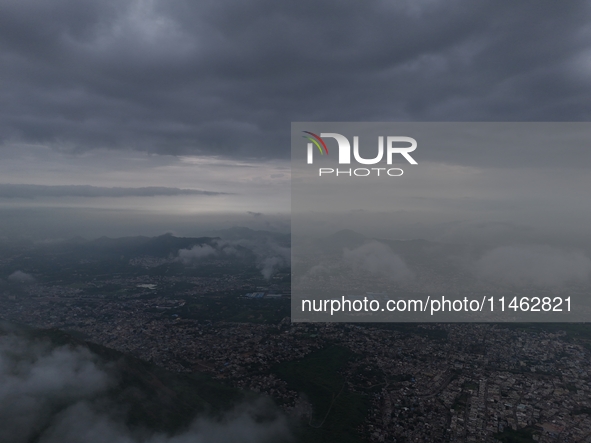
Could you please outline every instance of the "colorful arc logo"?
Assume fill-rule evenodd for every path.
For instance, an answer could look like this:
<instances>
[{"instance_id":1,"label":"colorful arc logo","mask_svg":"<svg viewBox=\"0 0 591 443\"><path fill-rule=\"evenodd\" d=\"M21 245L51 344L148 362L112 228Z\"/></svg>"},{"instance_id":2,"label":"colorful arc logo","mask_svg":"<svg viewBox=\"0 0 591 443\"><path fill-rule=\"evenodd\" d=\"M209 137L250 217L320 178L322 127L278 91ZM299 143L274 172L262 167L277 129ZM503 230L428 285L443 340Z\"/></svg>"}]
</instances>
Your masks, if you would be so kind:
<instances>
[{"instance_id":1,"label":"colorful arc logo","mask_svg":"<svg viewBox=\"0 0 591 443\"><path fill-rule=\"evenodd\" d=\"M328 154L328 149L325 143L320 136L308 131L303 131L304 133L309 134L313 137L307 136L303 136L303 138L305 138L312 142L319 150L322 155L326 153L327 156Z\"/></svg>"}]
</instances>

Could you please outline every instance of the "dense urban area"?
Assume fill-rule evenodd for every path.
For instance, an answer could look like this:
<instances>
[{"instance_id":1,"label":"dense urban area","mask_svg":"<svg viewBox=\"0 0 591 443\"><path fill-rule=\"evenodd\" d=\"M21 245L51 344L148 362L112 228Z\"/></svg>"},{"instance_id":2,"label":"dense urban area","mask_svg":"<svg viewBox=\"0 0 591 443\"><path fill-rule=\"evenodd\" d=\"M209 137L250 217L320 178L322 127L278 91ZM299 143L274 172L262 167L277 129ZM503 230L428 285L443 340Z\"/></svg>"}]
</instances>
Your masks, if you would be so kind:
<instances>
[{"instance_id":1,"label":"dense urban area","mask_svg":"<svg viewBox=\"0 0 591 443\"><path fill-rule=\"evenodd\" d=\"M178 260L145 255L117 256L116 271L98 272L99 259L85 258L68 259L69 275L62 267L58 277L46 279L39 261L27 266L29 252L18 249L2 257L2 267L13 272L0 293L0 318L38 328L56 328L90 341L128 354L178 373L202 372L225 384L268 395L290 416L296 416L310 428L338 430L350 425L354 441L391 442L582 442L591 440L591 329L582 324L527 325L523 324L391 324L291 323L289 315L290 301L289 268L278 265L269 279L262 276L256 258L239 272L227 272L228 263L212 253L211 261L178 268ZM46 255L44 260L65 260L63 251Z\"/></svg>"}]
</instances>

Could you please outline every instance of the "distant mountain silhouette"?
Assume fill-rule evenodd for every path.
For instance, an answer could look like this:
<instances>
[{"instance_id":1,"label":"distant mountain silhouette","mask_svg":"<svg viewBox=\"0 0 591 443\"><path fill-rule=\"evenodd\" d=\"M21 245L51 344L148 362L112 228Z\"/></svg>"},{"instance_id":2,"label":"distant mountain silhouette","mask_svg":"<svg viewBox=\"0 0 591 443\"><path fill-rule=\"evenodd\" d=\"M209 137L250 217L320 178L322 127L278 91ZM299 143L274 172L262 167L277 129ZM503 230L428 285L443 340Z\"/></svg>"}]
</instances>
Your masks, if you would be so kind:
<instances>
[{"instance_id":1,"label":"distant mountain silhouette","mask_svg":"<svg viewBox=\"0 0 591 443\"><path fill-rule=\"evenodd\" d=\"M345 229L320 239L319 243L322 247L334 250L340 251L344 248L352 249L360 246L372 240L353 230Z\"/></svg>"},{"instance_id":2,"label":"distant mountain silhouette","mask_svg":"<svg viewBox=\"0 0 591 443\"><path fill-rule=\"evenodd\" d=\"M167 257L176 254L181 249L189 249L197 245L210 244L220 238L204 237L195 238L183 237L176 237L171 234L167 234L151 238L146 242L136 248L134 252L139 255L151 255L159 257Z\"/></svg>"},{"instance_id":3,"label":"distant mountain silhouette","mask_svg":"<svg viewBox=\"0 0 591 443\"><path fill-rule=\"evenodd\" d=\"M81 256L100 258L106 258L133 257L141 255L145 255L165 258L178 253L179 249L189 249L195 245L210 244L216 240L216 238L208 237L192 238L186 237L176 237L170 233L155 237L139 236L132 237L110 238L104 236L94 240L85 240L80 237L66 241L60 247Z\"/></svg>"},{"instance_id":4,"label":"distant mountain silhouette","mask_svg":"<svg viewBox=\"0 0 591 443\"><path fill-rule=\"evenodd\" d=\"M292 242L290 234L251 229L242 227L237 227L229 229L217 231L216 236L198 237L178 237L170 233L153 237L143 236L135 236L116 238L112 238L104 236L93 240L87 240L81 237L77 237L64 241L41 245L32 245L32 247L53 253L59 250L63 257L68 257L75 260L113 260L117 261L126 260L142 256L147 256L166 259L177 257L180 250L190 249L199 245L208 245L219 251L216 257L237 260L255 260L255 252L263 248L271 249L276 245L288 248ZM230 247L234 251L240 251L238 255L233 252L229 254L224 252L226 247Z\"/></svg>"},{"instance_id":5,"label":"distant mountain silhouette","mask_svg":"<svg viewBox=\"0 0 591 443\"><path fill-rule=\"evenodd\" d=\"M287 233L275 232L263 230L255 230L245 227L234 227L216 231L212 233L224 240L231 241L245 240L258 241L268 241L270 240L282 246L289 246L291 242L291 234Z\"/></svg>"}]
</instances>

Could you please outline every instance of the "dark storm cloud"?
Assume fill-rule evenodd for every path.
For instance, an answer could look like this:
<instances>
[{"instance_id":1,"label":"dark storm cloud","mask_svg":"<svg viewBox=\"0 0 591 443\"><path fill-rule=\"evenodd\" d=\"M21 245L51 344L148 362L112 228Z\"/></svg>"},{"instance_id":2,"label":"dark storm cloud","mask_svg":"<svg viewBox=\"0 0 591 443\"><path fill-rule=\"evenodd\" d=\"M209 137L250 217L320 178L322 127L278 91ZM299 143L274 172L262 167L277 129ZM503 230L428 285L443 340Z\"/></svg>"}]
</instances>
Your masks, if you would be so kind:
<instances>
[{"instance_id":1,"label":"dark storm cloud","mask_svg":"<svg viewBox=\"0 0 591 443\"><path fill-rule=\"evenodd\" d=\"M84 185L49 186L43 185L13 184L0 184L0 198L24 198L29 199L33 198L54 197L83 197L87 198L98 197L142 197L165 196L194 195L203 195L207 196L224 195L228 193L188 189L183 189L167 187L142 187L136 188L114 187L100 187Z\"/></svg>"},{"instance_id":2,"label":"dark storm cloud","mask_svg":"<svg viewBox=\"0 0 591 443\"><path fill-rule=\"evenodd\" d=\"M63 149L83 150L98 147L131 148L163 153L186 153L243 156L287 157L290 121L446 121L451 120L550 121L589 120L589 63L585 61L591 36L586 29L590 16L587 2L524 1L520 2L420 1L393 2L309 1L272 2L268 0L210 2L168 1L61 0L2 0L0 20L0 99L0 137L7 143L18 141L47 144Z\"/></svg>"}]
</instances>

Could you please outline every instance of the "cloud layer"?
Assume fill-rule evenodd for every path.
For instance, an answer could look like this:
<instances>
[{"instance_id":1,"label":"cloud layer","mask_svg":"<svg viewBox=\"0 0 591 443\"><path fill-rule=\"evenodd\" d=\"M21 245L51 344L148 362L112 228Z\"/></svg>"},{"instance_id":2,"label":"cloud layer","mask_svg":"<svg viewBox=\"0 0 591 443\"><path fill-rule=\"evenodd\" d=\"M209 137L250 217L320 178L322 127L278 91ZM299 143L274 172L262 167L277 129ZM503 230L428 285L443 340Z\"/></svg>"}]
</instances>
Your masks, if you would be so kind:
<instances>
[{"instance_id":1,"label":"cloud layer","mask_svg":"<svg viewBox=\"0 0 591 443\"><path fill-rule=\"evenodd\" d=\"M285 157L288 153L289 121L368 121L527 120L550 121L589 120L589 81L589 5L584 2L508 2L456 0L452 1L344 2L334 0L272 3L268 0L205 2L182 0L57 0L50 3L38 0L8 1L2 3L0 67L2 71L0 137L7 144L17 140L69 150L85 150L98 147L129 148L169 154L192 153L247 157Z\"/></svg>"},{"instance_id":2,"label":"cloud layer","mask_svg":"<svg viewBox=\"0 0 591 443\"><path fill-rule=\"evenodd\" d=\"M261 404L242 404L219 420L199 418L185 431L176 435L154 433L140 427L129 428L115 412L122 412L121 405L112 405L105 397L107 391L116 385L116 377L98 357L82 347L51 347L46 342L34 341L11 335L2 335L0 339L0 442L25 443L34 438L41 443L228 443L236 442L255 443L283 441L289 437L285 421L280 418L262 423L255 418L263 409Z\"/></svg>"},{"instance_id":3,"label":"cloud layer","mask_svg":"<svg viewBox=\"0 0 591 443\"><path fill-rule=\"evenodd\" d=\"M178 257L180 261L186 264L219 254L218 251L211 246L206 244L203 245L196 245L189 249L182 249L178 251Z\"/></svg>"},{"instance_id":4,"label":"cloud layer","mask_svg":"<svg viewBox=\"0 0 591 443\"><path fill-rule=\"evenodd\" d=\"M35 281L35 278L31 275L22 271L18 270L8 276L8 281L22 283L27 283Z\"/></svg>"},{"instance_id":5,"label":"cloud layer","mask_svg":"<svg viewBox=\"0 0 591 443\"><path fill-rule=\"evenodd\" d=\"M281 245L269 237L260 237L255 239L219 240L215 242L215 248L207 244L194 246L190 249L182 249L178 251L178 259L186 264L212 257L229 256L237 256L245 259L249 259L246 254L247 250L254 255L255 263L264 278L268 280L281 268L289 267L291 262L291 248L286 246Z\"/></svg>"},{"instance_id":6,"label":"cloud layer","mask_svg":"<svg viewBox=\"0 0 591 443\"><path fill-rule=\"evenodd\" d=\"M529 246L507 246L494 249L488 252L476 262L476 273L480 277L500 284L520 286L558 286L570 283L588 283L591 270L591 261L584 253L567 251L542 245L531 245Z\"/></svg>"},{"instance_id":7,"label":"cloud layer","mask_svg":"<svg viewBox=\"0 0 591 443\"><path fill-rule=\"evenodd\" d=\"M399 280L410 277L411 273L402 258L396 254L386 245L376 241L365 244L357 248L344 250L343 257L344 263L358 270L364 271L374 275L388 278L392 280Z\"/></svg>"},{"instance_id":8,"label":"cloud layer","mask_svg":"<svg viewBox=\"0 0 591 443\"><path fill-rule=\"evenodd\" d=\"M135 188L113 187L102 187L83 185L49 186L43 185L14 184L0 184L0 198L24 198L29 199L33 198L54 197L82 197L86 198L99 197L142 197L165 196L196 195L202 195L209 196L226 194L227 193L189 189L184 189L165 187L145 187Z\"/></svg>"}]
</instances>

